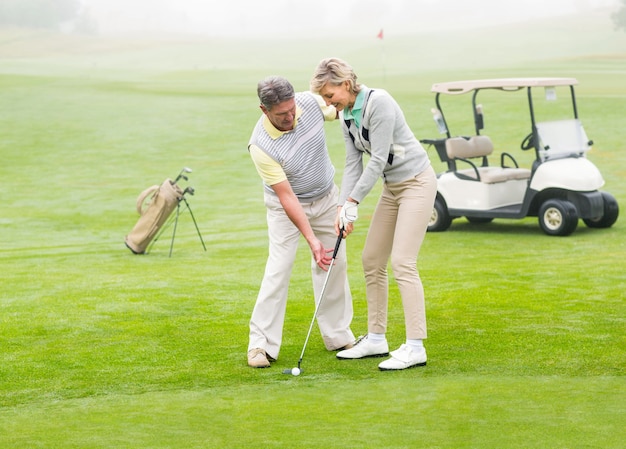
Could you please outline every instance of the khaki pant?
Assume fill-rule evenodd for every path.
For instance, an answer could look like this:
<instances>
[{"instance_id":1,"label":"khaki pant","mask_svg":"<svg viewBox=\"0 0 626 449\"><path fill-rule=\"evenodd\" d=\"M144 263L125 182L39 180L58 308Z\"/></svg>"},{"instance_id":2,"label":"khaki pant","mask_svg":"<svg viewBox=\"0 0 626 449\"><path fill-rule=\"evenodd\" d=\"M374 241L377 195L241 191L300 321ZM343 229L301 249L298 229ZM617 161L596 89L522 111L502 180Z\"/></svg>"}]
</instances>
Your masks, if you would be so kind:
<instances>
[{"instance_id":1,"label":"khaki pant","mask_svg":"<svg viewBox=\"0 0 626 449\"><path fill-rule=\"evenodd\" d=\"M417 268L417 257L426 233L436 194L437 182L434 170L430 167L414 178L395 184L384 184L383 191L375 210L367 236L362 256L365 277L368 308L368 332L385 334L387 326L388 298L388 279L387 266L389 259L401 296L404 310L407 339L425 339L427 335L424 292Z\"/></svg>"},{"instance_id":2,"label":"khaki pant","mask_svg":"<svg viewBox=\"0 0 626 449\"><path fill-rule=\"evenodd\" d=\"M300 238L300 232L287 216L278 198L265 193L269 241L269 254L264 275L250 322L249 343L248 350L255 348L263 348L271 358L277 358L280 351L290 278ZM352 299L347 278L346 247L344 240L340 247L326 289L322 304L318 310L317 321L325 346L329 350L341 348L355 339L350 327L353 316ZM334 230L334 222L337 212L337 188L335 187L328 195L312 203L301 203L315 234L327 249L333 249L338 238ZM327 272L318 267L311 257L311 267L315 304L318 302ZM303 342L310 322L300 328L301 336ZM314 311L313 302L311 304L311 318Z\"/></svg>"}]
</instances>

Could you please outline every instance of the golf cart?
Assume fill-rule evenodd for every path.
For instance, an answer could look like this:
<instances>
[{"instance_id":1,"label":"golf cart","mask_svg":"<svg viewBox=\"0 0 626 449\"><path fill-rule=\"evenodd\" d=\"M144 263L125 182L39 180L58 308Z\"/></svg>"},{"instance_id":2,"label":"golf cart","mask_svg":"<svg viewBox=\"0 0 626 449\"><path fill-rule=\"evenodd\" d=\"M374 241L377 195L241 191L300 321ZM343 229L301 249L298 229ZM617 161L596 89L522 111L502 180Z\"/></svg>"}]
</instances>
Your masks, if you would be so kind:
<instances>
[{"instance_id":1,"label":"golf cart","mask_svg":"<svg viewBox=\"0 0 626 449\"><path fill-rule=\"evenodd\" d=\"M580 218L589 228L608 228L616 222L619 212L617 201L608 193L599 190L605 183L598 169L586 156L593 142L588 139L579 118L574 90L577 80L573 78L506 78L439 83L432 86L437 106L432 111L440 133L446 137L422 140L422 143L434 146L441 161L447 165L447 171L438 174L438 192L428 230L434 232L449 229L453 219L464 216L471 223L487 223L497 218L519 219L529 216L536 216L543 231L548 235L563 236L571 234L576 228ZM498 162L494 164L494 144L488 136L480 133L484 128L483 105L476 102L480 92L517 92L525 89L530 115L530 133L522 139L520 147L521 153L514 156L511 152L501 151ZM452 135L442 107L442 95L456 96L470 93L474 128L472 135ZM555 108L551 103L557 103L557 92L570 91L564 96L571 99L571 104ZM537 115L542 110L550 120L540 121ZM527 167L519 166L517 159L528 158ZM543 103L539 102L537 91L545 92ZM500 94L484 93L486 97L491 98ZM448 101L459 102L447 96Z\"/></svg>"}]
</instances>

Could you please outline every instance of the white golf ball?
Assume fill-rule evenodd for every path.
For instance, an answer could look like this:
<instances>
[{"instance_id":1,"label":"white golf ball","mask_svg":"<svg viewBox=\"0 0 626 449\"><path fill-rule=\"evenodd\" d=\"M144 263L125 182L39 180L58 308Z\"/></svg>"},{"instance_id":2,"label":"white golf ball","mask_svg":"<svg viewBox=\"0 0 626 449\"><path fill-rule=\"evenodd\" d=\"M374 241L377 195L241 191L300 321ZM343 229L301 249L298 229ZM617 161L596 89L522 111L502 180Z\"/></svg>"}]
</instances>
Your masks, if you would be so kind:
<instances>
[{"instance_id":1,"label":"white golf ball","mask_svg":"<svg viewBox=\"0 0 626 449\"><path fill-rule=\"evenodd\" d=\"M301 371L299 368L296 367L291 370L291 374L294 376L296 376L300 375Z\"/></svg>"}]
</instances>

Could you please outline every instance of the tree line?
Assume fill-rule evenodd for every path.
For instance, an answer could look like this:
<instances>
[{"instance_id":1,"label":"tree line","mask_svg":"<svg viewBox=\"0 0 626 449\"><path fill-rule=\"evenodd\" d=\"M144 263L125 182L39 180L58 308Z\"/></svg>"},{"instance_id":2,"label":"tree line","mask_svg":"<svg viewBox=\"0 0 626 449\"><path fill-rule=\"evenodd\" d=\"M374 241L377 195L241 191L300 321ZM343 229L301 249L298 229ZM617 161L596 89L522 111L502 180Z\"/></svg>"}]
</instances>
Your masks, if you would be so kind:
<instances>
[{"instance_id":1,"label":"tree line","mask_svg":"<svg viewBox=\"0 0 626 449\"><path fill-rule=\"evenodd\" d=\"M615 28L619 30L620 29L626 31L626 0L621 0L621 4L620 8L611 15Z\"/></svg>"},{"instance_id":2,"label":"tree line","mask_svg":"<svg viewBox=\"0 0 626 449\"><path fill-rule=\"evenodd\" d=\"M0 0L0 26L13 26L52 29L56 29L62 24L68 22L78 20L81 8L81 4L79 0Z\"/></svg>"},{"instance_id":3,"label":"tree line","mask_svg":"<svg viewBox=\"0 0 626 449\"><path fill-rule=\"evenodd\" d=\"M90 28L94 28L94 22L83 13L80 0L0 0L0 26L12 26L37 28L58 29L63 23L74 22L78 30L88 24ZM610 15L616 29L626 30L626 0L620 0L620 7Z\"/></svg>"}]
</instances>

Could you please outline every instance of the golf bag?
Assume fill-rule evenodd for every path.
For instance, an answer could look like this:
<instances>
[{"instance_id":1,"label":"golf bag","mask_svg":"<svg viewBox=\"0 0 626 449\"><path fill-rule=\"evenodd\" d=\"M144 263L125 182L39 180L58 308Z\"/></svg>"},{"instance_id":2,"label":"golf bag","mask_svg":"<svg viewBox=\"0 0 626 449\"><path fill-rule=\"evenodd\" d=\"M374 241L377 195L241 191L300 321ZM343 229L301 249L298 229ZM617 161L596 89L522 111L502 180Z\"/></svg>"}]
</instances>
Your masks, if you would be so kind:
<instances>
[{"instance_id":1,"label":"golf bag","mask_svg":"<svg viewBox=\"0 0 626 449\"><path fill-rule=\"evenodd\" d=\"M178 185L170 179L166 179L160 186L156 185L150 187L142 192L137 199L137 211L140 216L139 220L131 231L125 238L125 244L134 254L144 254L153 239L183 198L184 193ZM151 198L146 202L147 197Z\"/></svg>"}]
</instances>

